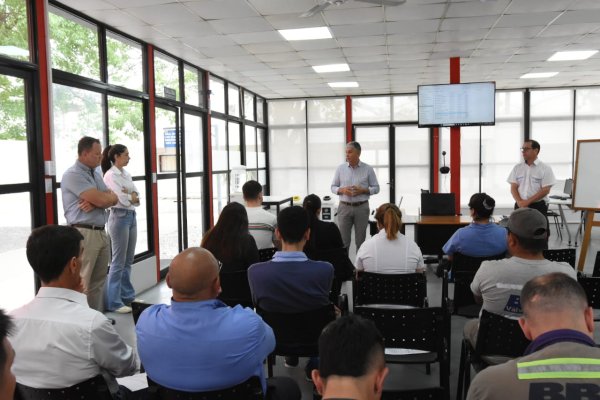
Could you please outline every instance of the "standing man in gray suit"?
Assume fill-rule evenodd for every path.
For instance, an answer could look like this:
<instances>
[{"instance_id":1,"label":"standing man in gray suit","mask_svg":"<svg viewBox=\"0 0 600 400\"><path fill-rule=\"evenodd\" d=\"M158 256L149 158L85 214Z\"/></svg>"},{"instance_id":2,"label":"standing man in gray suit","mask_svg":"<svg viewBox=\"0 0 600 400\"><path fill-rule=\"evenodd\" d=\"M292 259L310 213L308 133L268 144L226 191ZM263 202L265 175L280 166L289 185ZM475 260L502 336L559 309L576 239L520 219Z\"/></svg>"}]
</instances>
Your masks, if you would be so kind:
<instances>
[{"instance_id":1,"label":"standing man in gray suit","mask_svg":"<svg viewBox=\"0 0 600 400\"><path fill-rule=\"evenodd\" d=\"M331 191L339 196L338 223L345 248L350 247L352 226L355 226L355 242L357 251L365 240L369 214L369 196L379 193L380 188L372 166L360 161L361 147L358 142L353 141L346 144L346 163L341 164L336 170L331 186Z\"/></svg>"}]
</instances>

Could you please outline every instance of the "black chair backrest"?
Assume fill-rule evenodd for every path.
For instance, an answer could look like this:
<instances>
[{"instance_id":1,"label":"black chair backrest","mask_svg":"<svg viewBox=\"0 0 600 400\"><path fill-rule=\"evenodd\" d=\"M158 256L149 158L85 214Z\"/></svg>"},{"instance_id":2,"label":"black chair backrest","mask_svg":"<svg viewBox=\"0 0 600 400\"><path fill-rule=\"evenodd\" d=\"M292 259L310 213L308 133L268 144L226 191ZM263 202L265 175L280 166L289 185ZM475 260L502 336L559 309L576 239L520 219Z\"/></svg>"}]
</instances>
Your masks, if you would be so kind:
<instances>
[{"instance_id":1,"label":"black chair backrest","mask_svg":"<svg viewBox=\"0 0 600 400\"><path fill-rule=\"evenodd\" d=\"M576 248L566 248L564 249L548 249L543 251L544 258L551 261L560 262L566 262L570 264L575 269L576 255Z\"/></svg>"},{"instance_id":2,"label":"black chair backrest","mask_svg":"<svg viewBox=\"0 0 600 400\"><path fill-rule=\"evenodd\" d=\"M354 305L375 304L393 304L410 305L416 307L423 307L427 297L427 285L426 276L422 273L400 274L383 274L363 272L355 282L354 293Z\"/></svg>"},{"instance_id":3,"label":"black chair backrest","mask_svg":"<svg viewBox=\"0 0 600 400\"><path fill-rule=\"evenodd\" d=\"M107 384L101 374L94 377L67 388L51 389L33 388L17 383L15 399L26 400L82 400L86 399L93 400L113 400Z\"/></svg>"},{"instance_id":4,"label":"black chair backrest","mask_svg":"<svg viewBox=\"0 0 600 400\"><path fill-rule=\"evenodd\" d=\"M600 277L600 251L598 251L596 255L592 276L595 277Z\"/></svg>"},{"instance_id":5,"label":"black chair backrest","mask_svg":"<svg viewBox=\"0 0 600 400\"><path fill-rule=\"evenodd\" d=\"M273 247L274 248L269 248L259 249L259 261L261 262L270 261L273 257L276 252L277 252L277 248Z\"/></svg>"},{"instance_id":6,"label":"black chair backrest","mask_svg":"<svg viewBox=\"0 0 600 400\"><path fill-rule=\"evenodd\" d=\"M351 279L354 272L354 266L349 258L347 248L343 247L338 248L324 250L320 249L311 249L305 252L309 259L320 261L325 261L331 263L334 268L334 274L336 279L343 281Z\"/></svg>"},{"instance_id":7,"label":"black chair backrest","mask_svg":"<svg viewBox=\"0 0 600 400\"><path fill-rule=\"evenodd\" d=\"M247 276L247 270L240 270L242 271L226 272L220 272L220 282L222 291L218 298L229 306L234 306L239 304L243 306L252 308L253 306L252 298Z\"/></svg>"},{"instance_id":8,"label":"black chair backrest","mask_svg":"<svg viewBox=\"0 0 600 400\"><path fill-rule=\"evenodd\" d=\"M154 304L150 303L135 302L135 301L131 303L132 313L132 315L134 320L134 324L137 324L139 317L144 310L150 306Z\"/></svg>"},{"instance_id":9,"label":"black chair backrest","mask_svg":"<svg viewBox=\"0 0 600 400\"><path fill-rule=\"evenodd\" d=\"M476 257L468 256L458 252L457 252L452 255L451 267L453 272L460 271L464 271L476 273L479 268L482 262L492 260L497 260L505 258L505 253L498 254L490 256L480 257Z\"/></svg>"},{"instance_id":10,"label":"black chair backrest","mask_svg":"<svg viewBox=\"0 0 600 400\"><path fill-rule=\"evenodd\" d=\"M386 308L363 306L355 306L353 314L372 320L384 338L386 348L412 349L436 352L442 357L444 352L448 345L447 340L449 317L448 312L441 307L421 308Z\"/></svg>"},{"instance_id":11,"label":"black chair backrest","mask_svg":"<svg viewBox=\"0 0 600 400\"><path fill-rule=\"evenodd\" d=\"M439 400L444 398L446 394L444 388L440 387L431 387L433 388L413 389L407 390L387 391L383 391L381 399L384 400Z\"/></svg>"},{"instance_id":12,"label":"black chair backrest","mask_svg":"<svg viewBox=\"0 0 600 400\"><path fill-rule=\"evenodd\" d=\"M428 216L452 216L456 215L455 208L455 193L421 193L421 215Z\"/></svg>"},{"instance_id":13,"label":"black chair backrest","mask_svg":"<svg viewBox=\"0 0 600 400\"><path fill-rule=\"evenodd\" d=\"M257 400L263 400L264 398L261 382L258 376L252 376L248 380L230 388L205 392L186 392L168 388L160 385L155 382L149 377L147 377L149 389L148 388L149 400L236 400L240 399Z\"/></svg>"},{"instance_id":14,"label":"black chair backrest","mask_svg":"<svg viewBox=\"0 0 600 400\"><path fill-rule=\"evenodd\" d=\"M518 320L509 318L489 312L485 308L482 312L479 324L479 328L476 345L476 354L483 355L504 356L514 358L522 356L530 342L524 335L519 325Z\"/></svg>"},{"instance_id":15,"label":"black chair backrest","mask_svg":"<svg viewBox=\"0 0 600 400\"><path fill-rule=\"evenodd\" d=\"M318 340L322 330L327 324L335 319L335 312L333 304L328 305L314 310L298 313L285 313L269 312L257 307L257 312L269 326L273 329L276 341L275 354L306 356L314 356L318 355Z\"/></svg>"},{"instance_id":16,"label":"black chair backrest","mask_svg":"<svg viewBox=\"0 0 600 400\"><path fill-rule=\"evenodd\" d=\"M587 294L589 306L595 309L600 309L600 277L578 276L578 281L581 285L586 293Z\"/></svg>"}]
</instances>

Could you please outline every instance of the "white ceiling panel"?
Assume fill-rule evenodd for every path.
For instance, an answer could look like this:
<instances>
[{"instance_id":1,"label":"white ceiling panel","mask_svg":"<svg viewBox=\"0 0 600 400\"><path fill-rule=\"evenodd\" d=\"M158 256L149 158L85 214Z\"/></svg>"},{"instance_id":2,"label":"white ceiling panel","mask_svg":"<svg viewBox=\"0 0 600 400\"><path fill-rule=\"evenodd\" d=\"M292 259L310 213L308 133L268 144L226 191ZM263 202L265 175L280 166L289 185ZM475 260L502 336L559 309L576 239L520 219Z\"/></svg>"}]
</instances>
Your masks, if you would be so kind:
<instances>
[{"instance_id":1,"label":"white ceiling panel","mask_svg":"<svg viewBox=\"0 0 600 400\"><path fill-rule=\"evenodd\" d=\"M452 42L438 43L434 45L433 51L436 52L451 51L456 50L460 51L465 50L473 50L477 48L479 41L473 41L471 42Z\"/></svg>"},{"instance_id":2,"label":"white ceiling panel","mask_svg":"<svg viewBox=\"0 0 600 400\"><path fill-rule=\"evenodd\" d=\"M394 7L385 7L385 17L386 21L418 20L437 19L442 18L447 6L445 3L431 4L410 3L408 2L403 5Z\"/></svg>"},{"instance_id":3,"label":"white ceiling panel","mask_svg":"<svg viewBox=\"0 0 600 400\"><path fill-rule=\"evenodd\" d=\"M520 14L535 13L547 11L562 11L566 9L569 5L575 2L572 0L545 0L542 2L538 1L524 0L512 0L512 1L506 13L513 14Z\"/></svg>"},{"instance_id":4,"label":"white ceiling panel","mask_svg":"<svg viewBox=\"0 0 600 400\"><path fill-rule=\"evenodd\" d=\"M300 14L316 5L315 0L279 0L275 1L271 0L248 0L248 3L262 15L267 16L277 14L286 14L293 13L296 15Z\"/></svg>"},{"instance_id":5,"label":"white ceiling panel","mask_svg":"<svg viewBox=\"0 0 600 400\"><path fill-rule=\"evenodd\" d=\"M246 44L242 46L249 52L255 54L264 54L284 52L288 52L294 49L288 44L290 43L283 41L279 42L264 43L250 44Z\"/></svg>"},{"instance_id":6,"label":"white ceiling panel","mask_svg":"<svg viewBox=\"0 0 600 400\"><path fill-rule=\"evenodd\" d=\"M452 2L446 14L447 18L456 17L471 17L491 15L498 15L502 13L510 2L510 0L498 0L482 2L478 0L470 0L472 1L458 2Z\"/></svg>"},{"instance_id":7,"label":"white ceiling panel","mask_svg":"<svg viewBox=\"0 0 600 400\"><path fill-rule=\"evenodd\" d=\"M351 64L372 63L386 62L388 58L387 57L386 55L358 55L354 56L350 56L347 58L349 63Z\"/></svg>"},{"instance_id":8,"label":"white ceiling panel","mask_svg":"<svg viewBox=\"0 0 600 400\"><path fill-rule=\"evenodd\" d=\"M261 43L267 43L275 41L282 38L280 34L273 30L274 31L262 32L257 32L245 33L233 34L227 35L235 42L244 45L248 44Z\"/></svg>"},{"instance_id":9,"label":"white ceiling panel","mask_svg":"<svg viewBox=\"0 0 600 400\"><path fill-rule=\"evenodd\" d=\"M437 38L437 42L461 42L470 41L481 40L485 38L489 31L490 30L484 29L480 29L478 30L449 31L443 31L438 33Z\"/></svg>"},{"instance_id":10,"label":"white ceiling panel","mask_svg":"<svg viewBox=\"0 0 600 400\"><path fill-rule=\"evenodd\" d=\"M344 54L340 48L333 49L320 50L306 51L302 51L298 52L299 57L309 60L321 60L337 58L343 58ZM322 64L326 64L325 62Z\"/></svg>"},{"instance_id":11,"label":"white ceiling panel","mask_svg":"<svg viewBox=\"0 0 600 400\"><path fill-rule=\"evenodd\" d=\"M381 7L370 7L372 8L360 9L327 9L324 13L324 17L327 22L332 25L344 25L353 24L376 23L384 21L384 14Z\"/></svg>"},{"instance_id":12,"label":"white ceiling panel","mask_svg":"<svg viewBox=\"0 0 600 400\"><path fill-rule=\"evenodd\" d=\"M248 55L248 53L245 49L240 46L220 46L218 47L206 47L201 50L205 54L210 57L224 57L233 56Z\"/></svg>"},{"instance_id":13,"label":"white ceiling panel","mask_svg":"<svg viewBox=\"0 0 600 400\"><path fill-rule=\"evenodd\" d=\"M357 56L364 55L362 56L374 55L378 55L387 54L387 46L374 46L370 47L352 48L347 48L342 51L347 56Z\"/></svg>"},{"instance_id":14,"label":"white ceiling panel","mask_svg":"<svg viewBox=\"0 0 600 400\"><path fill-rule=\"evenodd\" d=\"M360 29L355 26L349 25L345 25L331 26L330 29L335 38L350 37L360 37L376 35L382 35L386 33L386 27L385 23L373 23L371 24L361 24Z\"/></svg>"},{"instance_id":15,"label":"white ceiling panel","mask_svg":"<svg viewBox=\"0 0 600 400\"><path fill-rule=\"evenodd\" d=\"M234 34L239 33L262 32L271 30L272 26L264 19L260 17L252 17L248 18L240 18L228 19L212 20L208 21L216 31L222 34Z\"/></svg>"},{"instance_id":16,"label":"white ceiling panel","mask_svg":"<svg viewBox=\"0 0 600 400\"><path fill-rule=\"evenodd\" d=\"M85 13L88 14L88 11L95 10L103 10L118 9L117 5L114 4L109 1L99 0L68 0L61 2L65 5L74 9L76 9Z\"/></svg>"},{"instance_id":17,"label":"white ceiling panel","mask_svg":"<svg viewBox=\"0 0 600 400\"><path fill-rule=\"evenodd\" d=\"M498 22L495 26L495 28L509 28L516 27L539 26L539 25L543 26L551 23L562 13L558 12L547 12L543 13L535 13L521 14L505 15L500 18Z\"/></svg>"},{"instance_id":18,"label":"white ceiling panel","mask_svg":"<svg viewBox=\"0 0 600 400\"><path fill-rule=\"evenodd\" d=\"M350 38L341 38L337 40L338 44L343 47L354 47L377 46L386 44L386 36L382 35L377 36L356 37Z\"/></svg>"},{"instance_id":19,"label":"white ceiling panel","mask_svg":"<svg viewBox=\"0 0 600 400\"><path fill-rule=\"evenodd\" d=\"M278 53L274 53L258 54L255 56L262 61L267 62L274 62L290 60L301 60L302 58L298 53L294 52L282 52Z\"/></svg>"},{"instance_id":20,"label":"white ceiling panel","mask_svg":"<svg viewBox=\"0 0 600 400\"><path fill-rule=\"evenodd\" d=\"M195 48L201 48L224 47L234 46L237 44L227 36L219 35L210 35L208 36L187 37L180 39L185 43Z\"/></svg>"},{"instance_id":21,"label":"white ceiling panel","mask_svg":"<svg viewBox=\"0 0 600 400\"><path fill-rule=\"evenodd\" d=\"M326 26L326 25L321 14L317 14L311 17L303 18L299 18L297 14L286 14L284 15L276 15L266 16L265 19L274 29L293 29L315 27Z\"/></svg>"},{"instance_id":22,"label":"white ceiling panel","mask_svg":"<svg viewBox=\"0 0 600 400\"><path fill-rule=\"evenodd\" d=\"M491 16L485 16L465 18L461 17L447 18L444 19L441 25L441 31L450 30L472 30L490 28L495 24L499 17L495 15Z\"/></svg>"},{"instance_id":23,"label":"white ceiling panel","mask_svg":"<svg viewBox=\"0 0 600 400\"><path fill-rule=\"evenodd\" d=\"M255 17L260 15L254 9L245 2L237 0L196 0L194 1L183 1L184 5L201 17L206 20L229 18L234 18Z\"/></svg>"},{"instance_id":24,"label":"white ceiling panel","mask_svg":"<svg viewBox=\"0 0 600 400\"><path fill-rule=\"evenodd\" d=\"M436 35L435 31L430 33L412 34L393 34L387 35L387 43L390 45L404 45L427 44L433 44L436 40Z\"/></svg>"},{"instance_id":25,"label":"white ceiling panel","mask_svg":"<svg viewBox=\"0 0 600 400\"><path fill-rule=\"evenodd\" d=\"M595 10L587 10L567 11L560 16L556 21L555 24L561 25L564 24L594 23L600 23L600 9Z\"/></svg>"},{"instance_id":26,"label":"white ceiling panel","mask_svg":"<svg viewBox=\"0 0 600 400\"><path fill-rule=\"evenodd\" d=\"M408 54L413 53L415 54L432 52L434 44L432 43L430 44L410 45L404 46L400 45L388 46L388 50L390 54Z\"/></svg>"},{"instance_id":27,"label":"white ceiling panel","mask_svg":"<svg viewBox=\"0 0 600 400\"><path fill-rule=\"evenodd\" d=\"M521 38L525 39L534 37L545 28L542 26L534 26L532 27L526 27L504 28L494 28L487 37L490 39L516 39Z\"/></svg>"},{"instance_id":28,"label":"white ceiling panel","mask_svg":"<svg viewBox=\"0 0 600 400\"><path fill-rule=\"evenodd\" d=\"M575 24L555 25L551 25L540 34L541 37L564 36L580 35L585 34L598 32L600 29L600 22L598 23L587 23Z\"/></svg>"},{"instance_id":29,"label":"white ceiling panel","mask_svg":"<svg viewBox=\"0 0 600 400\"><path fill-rule=\"evenodd\" d=\"M440 19L429 19L431 20L412 21L408 21L390 22L386 23L386 29L388 34L409 34L423 32L435 32L437 31L441 21Z\"/></svg>"},{"instance_id":30,"label":"white ceiling panel","mask_svg":"<svg viewBox=\"0 0 600 400\"><path fill-rule=\"evenodd\" d=\"M99 10L92 10L87 12L86 14L102 22L109 23L113 27L121 29L122 27L133 26L143 26L148 24L141 20L135 17L130 15L123 11L114 9L110 10L104 9Z\"/></svg>"},{"instance_id":31,"label":"white ceiling panel","mask_svg":"<svg viewBox=\"0 0 600 400\"><path fill-rule=\"evenodd\" d=\"M322 39L318 40L311 40L293 41L289 43L294 49L298 51L307 50L334 49L340 48L339 47L338 43L333 39Z\"/></svg>"},{"instance_id":32,"label":"white ceiling panel","mask_svg":"<svg viewBox=\"0 0 600 400\"><path fill-rule=\"evenodd\" d=\"M197 21L178 22L158 25L154 27L166 35L176 38L183 37L193 37L211 35L216 35L217 33L209 24L203 21Z\"/></svg>"},{"instance_id":33,"label":"white ceiling panel","mask_svg":"<svg viewBox=\"0 0 600 400\"><path fill-rule=\"evenodd\" d=\"M151 25L157 25L166 24L174 22L201 21L201 19L180 3L174 3L162 4L140 7L132 7L128 2L126 12L138 18Z\"/></svg>"}]
</instances>

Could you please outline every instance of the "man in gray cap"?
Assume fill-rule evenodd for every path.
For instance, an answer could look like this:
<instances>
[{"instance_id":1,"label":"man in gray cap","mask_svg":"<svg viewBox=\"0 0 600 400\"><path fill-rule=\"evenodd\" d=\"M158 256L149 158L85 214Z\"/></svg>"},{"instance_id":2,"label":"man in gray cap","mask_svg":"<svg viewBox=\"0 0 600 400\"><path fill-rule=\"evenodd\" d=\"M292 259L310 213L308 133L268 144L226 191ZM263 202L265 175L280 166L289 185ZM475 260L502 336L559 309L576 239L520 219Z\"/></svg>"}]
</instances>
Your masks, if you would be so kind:
<instances>
[{"instance_id":1,"label":"man in gray cap","mask_svg":"<svg viewBox=\"0 0 600 400\"><path fill-rule=\"evenodd\" d=\"M548 234L548 228L546 217L537 210L530 208L521 208L514 211L510 216L507 227L508 231L507 241L508 251L513 257L505 259L490 261L483 261L471 284L471 289L476 300L483 304L482 308L490 312L517 319L522 315L520 300L521 290L527 281L538 276L554 272L562 272L576 280L576 271L568 263L547 261L543 255L543 251L547 244ZM475 319L467 322L464 329L464 336L475 346L479 324L479 320Z\"/></svg>"}]
</instances>

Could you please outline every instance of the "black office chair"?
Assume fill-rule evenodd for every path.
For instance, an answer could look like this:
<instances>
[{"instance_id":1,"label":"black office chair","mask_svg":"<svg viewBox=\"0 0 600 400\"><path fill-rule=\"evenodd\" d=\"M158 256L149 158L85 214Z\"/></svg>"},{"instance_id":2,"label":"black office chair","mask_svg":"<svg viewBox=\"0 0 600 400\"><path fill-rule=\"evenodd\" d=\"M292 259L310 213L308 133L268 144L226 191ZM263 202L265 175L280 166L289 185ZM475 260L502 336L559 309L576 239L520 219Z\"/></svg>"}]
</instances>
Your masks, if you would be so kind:
<instances>
[{"instance_id":1,"label":"black office chair","mask_svg":"<svg viewBox=\"0 0 600 400\"><path fill-rule=\"evenodd\" d=\"M337 304L343 282L353 279L354 273L354 266L349 258L347 248L343 247L328 249L306 249L305 252L308 258L312 260L329 262L334 267L334 278L332 283L330 299L332 302Z\"/></svg>"},{"instance_id":2,"label":"black office chair","mask_svg":"<svg viewBox=\"0 0 600 400\"><path fill-rule=\"evenodd\" d=\"M592 276L595 277L600 277L600 251L598 251L596 255Z\"/></svg>"},{"instance_id":3,"label":"black office chair","mask_svg":"<svg viewBox=\"0 0 600 400\"><path fill-rule=\"evenodd\" d=\"M450 372L449 357L450 335L450 316L448 310L442 307L422 308L407 308L400 306L389 306L384 307L358 306L353 309L355 314L373 321L385 340L386 352L385 360L389 363L412 364L424 364L439 363L439 387L443 388L444 395L438 398L449 399L449 378ZM405 353L408 349L408 354L393 354L399 351ZM410 350L418 350L412 354Z\"/></svg>"},{"instance_id":4,"label":"black office chair","mask_svg":"<svg viewBox=\"0 0 600 400\"><path fill-rule=\"evenodd\" d=\"M491 357L499 357L514 358L522 356L530 342L524 335L519 325L518 320L508 318L482 310L475 349L465 337L462 341L456 400L461 400L465 398L470 385L470 370L472 365L478 372L491 364Z\"/></svg>"},{"instance_id":5,"label":"black office chair","mask_svg":"<svg viewBox=\"0 0 600 400\"><path fill-rule=\"evenodd\" d=\"M318 356L318 340L322 330L327 324L336 318L335 312L333 304L328 305L314 310L298 313L287 313L269 312L264 310L257 306L257 312L263 319L273 330L276 341L276 346L274 351L268 358L268 376L272 378L276 355L286 356L309 357L314 357Z\"/></svg>"},{"instance_id":6,"label":"black office chair","mask_svg":"<svg viewBox=\"0 0 600 400\"><path fill-rule=\"evenodd\" d=\"M354 292L354 305L379 304L385 304L408 305L416 307L425 307L428 305L427 298L427 282L425 274L421 273L401 274L383 274L366 272L362 272L354 283L353 294Z\"/></svg>"},{"instance_id":7,"label":"black office chair","mask_svg":"<svg viewBox=\"0 0 600 400\"><path fill-rule=\"evenodd\" d=\"M564 249L547 249L543 251L544 258L551 261L560 262L566 262L570 264L575 269L576 255L576 248L566 248Z\"/></svg>"},{"instance_id":8,"label":"black office chair","mask_svg":"<svg viewBox=\"0 0 600 400\"><path fill-rule=\"evenodd\" d=\"M383 391L381 400L436 400L443 399L445 395L445 389L441 387L431 387L433 388L415 389L405 390Z\"/></svg>"},{"instance_id":9,"label":"black office chair","mask_svg":"<svg viewBox=\"0 0 600 400\"><path fill-rule=\"evenodd\" d=\"M239 270L241 271L225 272L221 271L219 275L222 291L217 298L226 304L232 307L239 305L246 307L253 308L252 298L247 276L247 270Z\"/></svg>"},{"instance_id":10,"label":"black office chair","mask_svg":"<svg viewBox=\"0 0 600 400\"><path fill-rule=\"evenodd\" d=\"M549 209L548 208L546 212L546 216L550 221L551 217L554 221L556 230L559 237L562 242L562 233L561 226L559 221L560 215L554 211Z\"/></svg>"},{"instance_id":11,"label":"black office chair","mask_svg":"<svg viewBox=\"0 0 600 400\"><path fill-rule=\"evenodd\" d=\"M17 383L16 387L15 396L15 400L111 400L113 399L106 382L101 374L87 380L66 388L51 389L41 388L34 388Z\"/></svg>"},{"instance_id":12,"label":"black office chair","mask_svg":"<svg viewBox=\"0 0 600 400\"><path fill-rule=\"evenodd\" d=\"M588 305L594 309L594 321L600 321L600 277L592 277L581 275L577 279L580 284L583 288L586 293L588 300Z\"/></svg>"},{"instance_id":13,"label":"black office chair","mask_svg":"<svg viewBox=\"0 0 600 400\"><path fill-rule=\"evenodd\" d=\"M154 304L150 303L142 302L135 302L135 301L131 303L132 312L132 316L134 321L134 323L136 326L139 318L139 317L144 310L150 306Z\"/></svg>"},{"instance_id":14,"label":"black office chair","mask_svg":"<svg viewBox=\"0 0 600 400\"><path fill-rule=\"evenodd\" d=\"M270 261L278 250L278 249L274 247L272 248L259 249L259 261L262 262Z\"/></svg>"},{"instance_id":15,"label":"black office chair","mask_svg":"<svg viewBox=\"0 0 600 400\"><path fill-rule=\"evenodd\" d=\"M472 318L478 317L482 305L476 303L472 292L470 286L477 271L483 261L493 260L497 260L505 258L505 253L483 257L472 257L458 252L453 254L453 258L451 264L452 278L454 282L454 293L451 302L452 314Z\"/></svg>"},{"instance_id":16,"label":"black office chair","mask_svg":"<svg viewBox=\"0 0 600 400\"><path fill-rule=\"evenodd\" d=\"M264 396L261 383L260 378L256 376L252 376L248 380L230 388L212 391L202 392L188 392L167 388L156 383L149 377L147 377L148 383L148 400L237 400L241 399L256 400L263 400Z\"/></svg>"}]
</instances>

